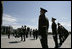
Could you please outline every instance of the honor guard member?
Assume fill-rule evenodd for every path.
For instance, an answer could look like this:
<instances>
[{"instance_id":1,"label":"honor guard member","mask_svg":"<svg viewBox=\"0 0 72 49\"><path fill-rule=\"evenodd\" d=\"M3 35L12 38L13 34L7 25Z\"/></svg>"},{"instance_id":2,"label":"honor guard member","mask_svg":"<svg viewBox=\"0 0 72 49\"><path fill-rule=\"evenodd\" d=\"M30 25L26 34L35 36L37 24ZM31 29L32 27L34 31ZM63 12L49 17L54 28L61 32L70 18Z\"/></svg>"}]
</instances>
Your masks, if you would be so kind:
<instances>
[{"instance_id":1,"label":"honor guard member","mask_svg":"<svg viewBox=\"0 0 72 49\"><path fill-rule=\"evenodd\" d=\"M69 35L69 34L66 28L64 28L59 22L58 25L58 30L60 43L59 42L59 47L62 45Z\"/></svg>"},{"instance_id":2,"label":"honor guard member","mask_svg":"<svg viewBox=\"0 0 72 49\"><path fill-rule=\"evenodd\" d=\"M62 35L63 37L62 33L63 34L61 25L62 24L58 23L58 30L59 38L60 42L59 45L62 45Z\"/></svg>"},{"instance_id":3,"label":"honor guard member","mask_svg":"<svg viewBox=\"0 0 72 49\"><path fill-rule=\"evenodd\" d=\"M48 11L42 8L39 9L41 9L40 12L39 20L38 24L38 28L39 34L41 38L40 40L41 42L42 48L48 48L47 39L47 33L49 26L49 22L47 18L45 17L45 13Z\"/></svg>"},{"instance_id":4,"label":"honor guard member","mask_svg":"<svg viewBox=\"0 0 72 49\"><path fill-rule=\"evenodd\" d=\"M58 48L58 44L57 35L57 26L55 22L56 19L54 18L52 18L52 31L53 37L55 44L55 48Z\"/></svg>"}]
</instances>

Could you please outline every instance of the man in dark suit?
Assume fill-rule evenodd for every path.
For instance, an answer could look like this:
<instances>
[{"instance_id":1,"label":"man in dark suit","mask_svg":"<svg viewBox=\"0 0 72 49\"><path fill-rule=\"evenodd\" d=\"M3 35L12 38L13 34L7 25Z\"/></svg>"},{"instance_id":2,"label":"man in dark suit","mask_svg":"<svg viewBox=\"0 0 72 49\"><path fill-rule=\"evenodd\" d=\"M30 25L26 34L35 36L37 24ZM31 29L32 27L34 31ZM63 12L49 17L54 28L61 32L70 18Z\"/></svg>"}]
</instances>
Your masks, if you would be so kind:
<instances>
[{"instance_id":1,"label":"man in dark suit","mask_svg":"<svg viewBox=\"0 0 72 49\"><path fill-rule=\"evenodd\" d=\"M41 41L42 48L48 48L47 41L47 33L49 26L49 22L47 18L45 17L45 13L48 11L42 8L39 9L41 9L40 12L39 20L38 24L38 28L39 34L41 37L40 41Z\"/></svg>"},{"instance_id":2,"label":"man in dark suit","mask_svg":"<svg viewBox=\"0 0 72 49\"><path fill-rule=\"evenodd\" d=\"M57 26L55 22L56 19L54 18L52 18L52 31L53 37L55 44L55 48L58 48L58 44L57 35Z\"/></svg>"}]
</instances>

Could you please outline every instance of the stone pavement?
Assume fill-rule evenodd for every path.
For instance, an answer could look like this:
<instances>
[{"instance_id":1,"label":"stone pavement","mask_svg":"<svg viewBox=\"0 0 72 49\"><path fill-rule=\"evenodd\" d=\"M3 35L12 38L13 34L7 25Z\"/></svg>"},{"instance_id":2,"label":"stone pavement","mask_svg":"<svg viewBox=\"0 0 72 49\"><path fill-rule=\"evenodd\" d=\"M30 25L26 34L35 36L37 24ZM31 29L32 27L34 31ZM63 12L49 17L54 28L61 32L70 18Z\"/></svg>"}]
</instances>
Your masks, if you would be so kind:
<instances>
[{"instance_id":1,"label":"stone pavement","mask_svg":"<svg viewBox=\"0 0 72 49\"><path fill-rule=\"evenodd\" d=\"M1 35L1 48L42 48L41 45L39 37L37 40L32 39L34 38L32 37L26 38L26 41L25 42L21 41L20 42L20 38L16 38L12 36L11 36L9 40L8 37L5 35ZM71 48L71 35L69 35L65 42L63 44L60 48ZM48 37L48 44L49 48L54 48L55 45L54 44L53 38L50 34Z\"/></svg>"}]
</instances>

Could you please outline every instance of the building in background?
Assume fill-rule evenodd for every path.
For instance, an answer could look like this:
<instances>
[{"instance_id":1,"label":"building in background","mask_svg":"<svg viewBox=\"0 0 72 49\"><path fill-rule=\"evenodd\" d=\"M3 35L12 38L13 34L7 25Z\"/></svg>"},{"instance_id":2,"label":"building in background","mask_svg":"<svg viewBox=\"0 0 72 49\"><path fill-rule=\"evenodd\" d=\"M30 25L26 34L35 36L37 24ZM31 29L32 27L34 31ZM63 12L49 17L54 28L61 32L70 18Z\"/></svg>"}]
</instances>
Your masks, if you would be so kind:
<instances>
[{"instance_id":1,"label":"building in background","mask_svg":"<svg viewBox=\"0 0 72 49\"><path fill-rule=\"evenodd\" d=\"M9 32L7 32L10 27L10 33L13 33L13 27L11 26L1 26L1 34L7 34Z\"/></svg>"}]
</instances>

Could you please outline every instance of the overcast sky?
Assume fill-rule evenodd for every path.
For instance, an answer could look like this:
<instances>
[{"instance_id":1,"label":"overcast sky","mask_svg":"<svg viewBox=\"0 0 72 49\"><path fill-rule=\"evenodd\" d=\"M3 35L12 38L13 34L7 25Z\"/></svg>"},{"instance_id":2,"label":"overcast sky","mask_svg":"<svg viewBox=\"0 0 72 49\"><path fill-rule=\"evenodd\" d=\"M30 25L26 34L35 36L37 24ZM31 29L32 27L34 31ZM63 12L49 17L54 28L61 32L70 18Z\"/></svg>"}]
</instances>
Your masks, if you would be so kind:
<instances>
[{"instance_id":1,"label":"overcast sky","mask_svg":"<svg viewBox=\"0 0 72 49\"><path fill-rule=\"evenodd\" d=\"M56 25L59 21L68 31L71 31L71 1L4 1L3 8L3 21L2 25L9 26L10 25L14 27L12 28L16 28L14 29L21 27L23 24L23 26L26 25L31 28L35 29L36 27L38 30L38 21L40 13L40 7L44 8L45 9L49 11L45 14L46 16L49 20L49 31L51 31L51 26L52 22L51 21L52 17L56 18L57 20L56 21Z\"/></svg>"}]
</instances>

